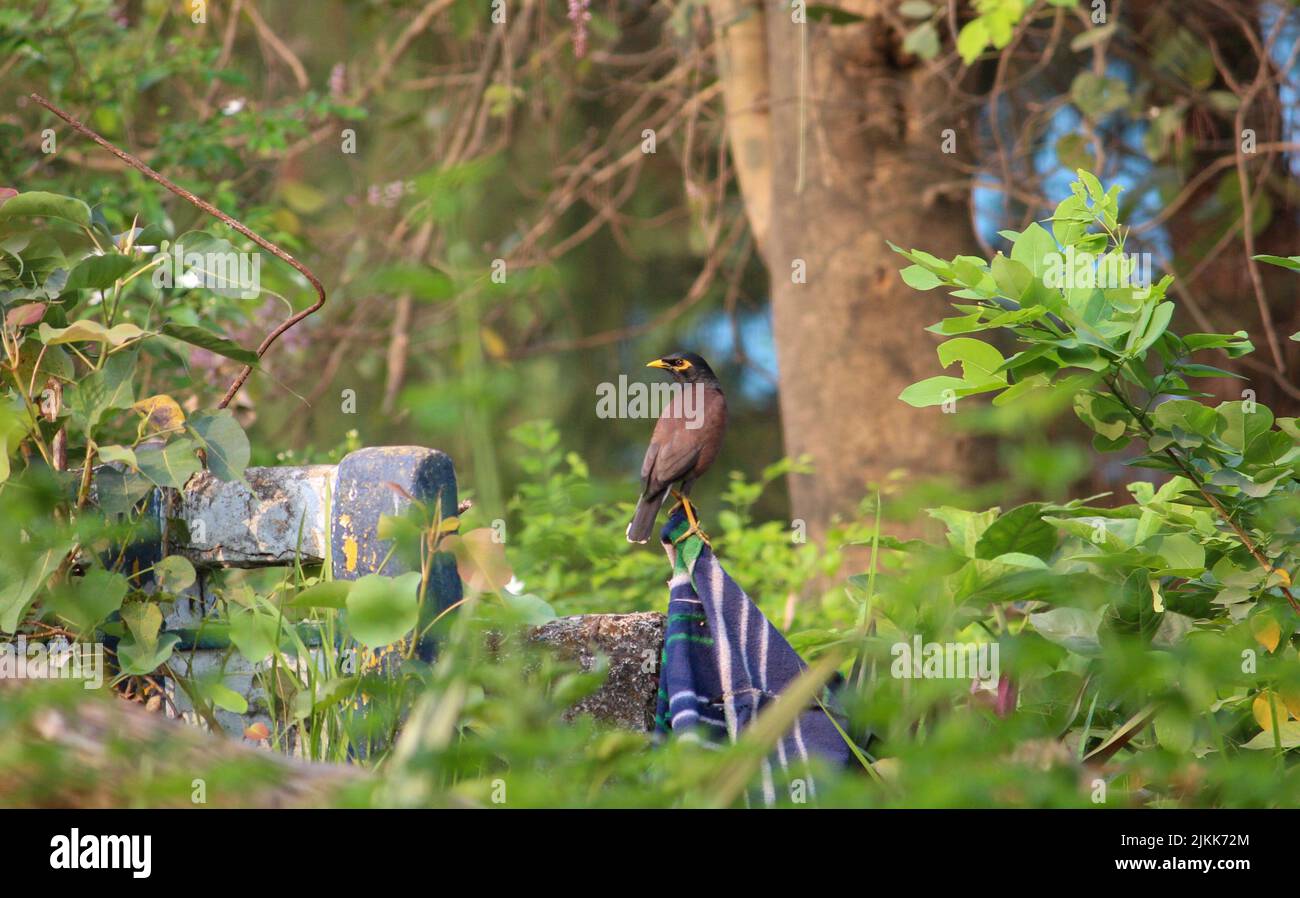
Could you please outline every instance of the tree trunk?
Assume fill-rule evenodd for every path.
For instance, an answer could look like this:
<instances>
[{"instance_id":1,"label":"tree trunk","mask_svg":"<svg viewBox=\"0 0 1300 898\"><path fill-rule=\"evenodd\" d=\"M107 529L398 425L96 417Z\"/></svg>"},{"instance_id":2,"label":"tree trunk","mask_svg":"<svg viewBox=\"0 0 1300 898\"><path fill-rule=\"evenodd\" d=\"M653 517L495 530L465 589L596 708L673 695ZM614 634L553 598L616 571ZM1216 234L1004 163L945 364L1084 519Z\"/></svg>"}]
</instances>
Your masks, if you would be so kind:
<instances>
[{"instance_id":1,"label":"tree trunk","mask_svg":"<svg viewBox=\"0 0 1300 898\"><path fill-rule=\"evenodd\" d=\"M940 408L915 409L898 400L899 393L912 382L940 373L934 347L940 339L922 330L944 315L941 297L914 292L899 279L899 258L886 243L922 248L941 257L977 252L967 191L946 195L931 188L944 178L952 158L943 154L943 130L952 128L959 152L972 138L958 114L944 115L951 101L945 84L899 52L884 23L875 19L844 25L793 23L789 5L771 1L765 11L771 97L772 195L767 260L771 277L782 417L787 454L812 456L816 473L792 479L792 512L818 534L832 515L852 516L862 498L894 469L904 468L915 478L946 474L968 482L991 466L967 438L956 435ZM840 6L865 15L865 2Z\"/></svg>"}]
</instances>

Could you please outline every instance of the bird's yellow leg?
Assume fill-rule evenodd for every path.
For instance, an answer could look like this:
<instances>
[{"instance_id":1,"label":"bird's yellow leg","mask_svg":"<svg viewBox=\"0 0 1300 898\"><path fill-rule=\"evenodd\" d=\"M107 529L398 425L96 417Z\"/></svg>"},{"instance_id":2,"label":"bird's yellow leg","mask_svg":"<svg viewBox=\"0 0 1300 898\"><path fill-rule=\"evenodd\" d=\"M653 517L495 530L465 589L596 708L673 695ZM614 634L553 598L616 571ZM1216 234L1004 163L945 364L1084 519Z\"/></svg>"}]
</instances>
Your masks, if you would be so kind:
<instances>
[{"instance_id":1,"label":"bird's yellow leg","mask_svg":"<svg viewBox=\"0 0 1300 898\"><path fill-rule=\"evenodd\" d=\"M671 489L671 495L677 500L675 503L669 510L669 516L679 508L683 506L685 499L681 493L676 489Z\"/></svg>"},{"instance_id":2,"label":"bird's yellow leg","mask_svg":"<svg viewBox=\"0 0 1300 898\"><path fill-rule=\"evenodd\" d=\"M674 544L678 544L693 535L697 535L705 544L711 546L711 542L708 536L700 527L698 517L695 513L693 504L684 496L680 496L680 501L690 526L687 530L674 540Z\"/></svg>"},{"instance_id":3,"label":"bird's yellow leg","mask_svg":"<svg viewBox=\"0 0 1300 898\"><path fill-rule=\"evenodd\" d=\"M693 529L698 529L699 522L693 506L689 499L682 495L681 500L683 509L688 521Z\"/></svg>"}]
</instances>

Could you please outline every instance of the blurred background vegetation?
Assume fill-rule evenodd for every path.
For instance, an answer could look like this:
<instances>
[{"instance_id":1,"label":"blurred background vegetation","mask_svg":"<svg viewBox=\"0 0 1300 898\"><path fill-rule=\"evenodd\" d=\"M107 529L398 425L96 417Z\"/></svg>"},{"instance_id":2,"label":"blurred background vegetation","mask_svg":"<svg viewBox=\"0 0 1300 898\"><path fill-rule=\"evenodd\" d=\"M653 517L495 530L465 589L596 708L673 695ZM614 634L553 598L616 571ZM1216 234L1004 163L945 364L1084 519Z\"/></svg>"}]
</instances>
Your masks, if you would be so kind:
<instances>
[{"instance_id":1,"label":"blurred background vegetation","mask_svg":"<svg viewBox=\"0 0 1300 898\"><path fill-rule=\"evenodd\" d=\"M998 231L1048 215L1078 166L1120 185L1134 245L1179 277L1180 319L1207 331L1245 328L1267 353L1240 363L1262 399L1285 411L1296 407L1293 286L1247 256L1295 253L1295 22L1291 5L1200 0L1177 10L1160 3L995 2L809 6L806 32L793 31L801 6L764 10L734 2L627 3L322 2L310 13L279 3L54 2L7 3L0 24L5 53L0 101L0 175L8 185L65 192L101 205L116 232L138 219L207 228L206 217L67 130L24 97L35 89L158 169L299 256L328 284L328 306L286 335L239 402L259 462L307 457L336 446L355 428L363 445L410 442L446 449L488 519L502 517L521 472L518 447L504 436L519 423L549 419L616 497L628 495L648 428L640 421L596 419L595 388L679 346L702 351L730 387L733 426L719 468L754 472L783 456L812 455L813 469L759 499L763 517L806 519L818 534L835 513L846 517L894 468L964 486L993 482L997 499L1014 483L1059 495L1078 482L1115 483L1076 451L1069 426L999 447L954 431L954 421L895 402L903 387L929 373L927 327L939 307L899 282L885 242L987 256ZM208 301L201 313L253 346L286 312L280 300ZM222 390L235 365L196 350L189 371L200 399ZM300 309L311 293L287 268L267 258L268 285ZM726 486L717 476L700 485L706 508ZM54 126L57 151L41 152L42 129ZM356 415L343 414L342 390L356 390Z\"/></svg>"}]
</instances>

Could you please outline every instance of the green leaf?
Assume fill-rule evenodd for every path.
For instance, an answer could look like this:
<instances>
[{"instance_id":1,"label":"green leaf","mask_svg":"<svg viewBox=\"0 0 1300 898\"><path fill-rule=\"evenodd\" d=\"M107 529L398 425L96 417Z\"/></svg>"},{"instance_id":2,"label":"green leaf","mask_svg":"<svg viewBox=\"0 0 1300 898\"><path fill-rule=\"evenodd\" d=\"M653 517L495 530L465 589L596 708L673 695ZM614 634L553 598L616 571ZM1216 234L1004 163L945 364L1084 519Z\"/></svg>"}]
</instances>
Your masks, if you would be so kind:
<instances>
[{"instance_id":1,"label":"green leaf","mask_svg":"<svg viewBox=\"0 0 1300 898\"><path fill-rule=\"evenodd\" d=\"M1070 49L1077 52L1084 50L1110 39L1114 35L1116 28L1115 22L1111 22L1104 25L1091 27L1077 35L1071 40Z\"/></svg>"},{"instance_id":2,"label":"green leaf","mask_svg":"<svg viewBox=\"0 0 1300 898\"><path fill-rule=\"evenodd\" d=\"M245 697L221 682L209 682L199 687L199 691L218 708L237 714L245 714L248 710L248 703Z\"/></svg>"},{"instance_id":3,"label":"green leaf","mask_svg":"<svg viewBox=\"0 0 1300 898\"><path fill-rule=\"evenodd\" d=\"M1071 194L1058 204L1052 216L1052 234L1055 240L1063 246L1078 245L1087 235L1088 226L1094 221L1094 215L1087 207L1086 201L1080 196ZM1047 283L1049 287L1060 288L1067 285L1068 277L1057 277L1053 271L1053 277L1049 277ZM1061 256L1049 256L1049 261L1064 260Z\"/></svg>"},{"instance_id":4,"label":"green leaf","mask_svg":"<svg viewBox=\"0 0 1300 898\"><path fill-rule=\"evenodd\" d=\"M197 412L190 417L188 427L206 451L208 468L214 476L224 481L242 481L244 472L250 459L250 446L247 436L228 408L211 412Z\"/></svg>"},{"instance_id":5,"label":"green leaf","mask_svg":"<svg viewBox=\"0 0 1300 898\"><path fill-rule=\"evenodd\" d=\"M0 485L9 479L10 472L10 460L11 454L16 452L23 439L28 435L29 428L12 406L7 408L0 404Z\"/></svg>"},{"instance_id":6,"label":"green leaf","mask_svg":"<svg viewBox=\"0 0 1300 898\"><path fill-rule=\"evenodd\" d=\"M136 454L141 473L156 485L166 487L181 489L190 478L201 470L200 463L195 455L196 447L195 443L187 438L171 442L163 447L141 447Z\"/></svg>"},{"instance_id":7,"label":"green leaf","mask_svg":"<svg viewBox=\"0 0 1300 898\"><path fill-rule=\"evenodd\" d=\"M1136 531L1137 520L1109 517L1100 514L1090 517L1065 517L1044 515L1043 520L1083 540L1099 545L1112 552L1123 552L1131 548Z\"/></svg>"},{"instance_id":8,"label":"green leaf","mask_svg":"<svg viewBox=\"0 0 1300 898\"><path fill-rule=\"evenodd\" d=\"M1152 414L1152 420L1160 428L1168 430L1178 427L1188 432L1204 435L1209 435L1214 432L1218 418L1215 411L1193 400L1179 399L1170 399L1159 404Z\"/></svg>"},{"instance_id":9,"label":"green leaf","mask_svg":"<svg viewBox=\"0 0 1300 898\"><path fill-rule=\"evenodd\" d=\"M185 325L174 322L167 322L162 326L161 334L201 348L248 366L256 367L260 361L256 352L242 348L234 342L200 327Z\"/></svg>"},{"instance_id":10,"label":"green leaf","mask_svg":"<svg viewBox=\"0 0 1300 898\"><path fill-rule=\"evenodd\" d=\"M1254 750L1275 750L1279 742L1284 750L1300 747L1300 721L1294 720L1283 720L1279 721L1276 734L1271 730L1264 730L1242 745L1242 748Z\"/></svg>"},{"instance_id":11,"label":"green leaf","mask_svg":"<svg viewBox=\"0 0 1300 898\"><path fill-rule=\"evenodd\" d=\"M1294 271L1300 271L1300 256L1282 257L1274 255L1261 254L1251 257L1255 260L1281 267Z\"/></svg>"},{"instance_id":12,"label":"green leaf","mask_svg":"<svg viewBox=\"0 0 1300 898\"><path fill-rule=\"evenodd\" d=\"M280 183L278 191L288 205L296 212L308 215L312 215L320 211L331 201L327 194L304 182L300 181L287 180Z\"/></svg>"},{"instance_id":13,"label":"green leaf","mask_svg":"<svg viewBox=\"0 0 1300 898\"><path fill-rule=\"evenodd\" d=\"M1254 348L1246 331L1238 331L1231 335L1219 334L1191 334L1182 338L1189 351L1213 348L1224 349L1230 358L1237 358L1253 352Z\"/></svg>"},{"instance_id":14,"label":"green leaf","mask_svg":"<svg viewBox=\"0 0 1300 898\"><path fill-rule=\"evenodd\" d=\"M129 471L123 472L108 468L100 468L94 475L96 503L100 510L110 517L129 514L137 503L145 497L155 486L142 475Z\"/></svg>"},{"instance_id":15,"label":"green leaf","mask_svg":"<svg viewBox=\"0 0 1300 898\"><path fill-rule=\"evenodd\" d=\"M134 353L128 351L114 354L105 361L104 367L91 373L68 389L66 395L66 402L74 424L87 436L91 435L99 423L104 412L110 409L129 409L134 402L133 380L136 360Z\"/></svg>"},{"instance_id":16,"label":"green leaf","mask_svg":"<svg viewBox=\"0 0 1300 898\"><path fill-rule=\"evenodd\" d=\"M271 655L276 646L276 638L279 628L279 621L277 617L259 609L238 608L231 611L229 620L231 641L246 659L255 663L262 661Z\"/></svg>"},{"instance_id":17,"label":"green leaf","mask_svg":"<svg viewBox=\"0 0 1300 898\"><path fill-rule=\"evenodd\" d=\"M438 301L451 298L455 295L455 285L451 278L442 272L426 266L408 265L392 265L383 269L375 275L371 282L374 290L387 293L408 293L418 299L429 301Z\"/></svg>"},{"instance_id":18,"label":"green leaf","mask_svg":"<svg viewBox=\"0 0 1300 898\"><path fill-rule=\"evenodd\" d=\"M169 633L163 635L153 647L145 646L133 639L122 639L118 645L118 659L123 673L130 675L146 675L152 673L170 658L176 645L180 642L180 636Z\"/></svg>"},{"instance_id":19,"label":"green leaf","mask_svg":"<svg viewBox=\"0 0 1300 898\"><path fill-rule=\"evenodd\" d=\"M1203 546L1187 533L1161 534L1147 541L1145 548L1159 556L1165 565L1165 574L1190 577L1198 576L1205 571L1205 551Z\"/></svg>"},{"instance_id":20,"label":"green leaf","mask_svg":"<svg viewBox=\"0 0 1300 898\"><path fill-rule=\"evenodd\" d=\"M1185 755L1190 749L1193 743L1195 730L1194 722L1185 712L1172 710L1158 712L1153 721L1153 725L1157 740L1162 747L1179 755Z\"/></svg>"},{"instance_id":21,"label":"green leaf","mask_svg":"<svg viewBox=\"0 0 1300 898\"><path fill-rule=\"evenodd\" d=\"M1034 283L1034 274L1021 262L998 253L992 260L991 269L993 276L1002 295L1019 303Z\"/></svg>"},{"instance_id":22,"label":"green leaf","mask_svg":"<svg viewBox=\"0 0 1300 898\"><path fill-rule=\"evenodd\" d=\"M145 336L145 332L136 325L128 323L119 324L110 329L95 320L81 320L63 328L53 328L43 322L39 326L38 333L41 341L48 345L88 341L106 343L113 346L118 346Z\"/></svg>"},{"instance_id":23,"label":"green leaf","mask_svg":"<svg viewBox=\"0 0 1300 898\"><path fill-rule=\"evenodd\" d=\"M58 615L69 622L79 634L85 635L90 633L120 607L128 591L128 582L122 574L94 567L81 578L73 578L62 588L53 590L50 599L51 608Z\"/></svg>"},{"instance_id":24,"label":"green leaf","mask_svg":"<svg viewBox=\"0 0 1300 898\"><path fill-rule=\"evenodd\" d=\"M962 27L957 37L957 49L964 63L968 66L977 59L991 40L986 22L982 17L971 20Z\"/></svg>"},{"instance_id":25,"label":"green leaf","mask_svg":"<svg viewBox=\"0 0 1300 898\"><path fill-rule=\"evenodd\" d=\"M506 607L524 624L531 626L540 626L559 618L552 606L536 595L530 594L517 595L507 592L502 592L501 598Z\"/></svg>"},{"instance_id":26,"label":"green leaf","mask_svg":"<svg viewBox=\"0 0 1300 898\"><path fill-rule=\"evenodd\" d=\"M163 623L162 612L155 602L144 602L134 602L121 608L120 617L138 644L143 648L151 649L157 645L159 633Z\"/></svg>"},{"instance_id":27,"label":"green leaf","mask_svg":"<svg viewBox=\"0 0 1300 898\"><path fill-rule=\"evenodd\" d=\"M1126 85L1119 79L1102 76L1090 71L1085 71L1078 74L1072 83L1070 93L1072 103L1087 117L1096 122L1110 113L1126 107L1130 100Z\"/></svg>"},{"instance_id":28,"label":"green leaf","mask_svg":"<svg viewBox=\"0 0 1300 898\"><path fill-rule=\"evenodd\" d=\"M0 208L0 220L23 217L42 217L63 220L82 227L89 227L91 222L91 213L87 204L78 199L46 192L34 191L19 194L7 200Z\"/></svg>"},{"instance_id":29,"label":"green leaf","mask_svg":"<svg viewBox=\"0 0 1300 898\"><path fill-rule=\"evenodd\" d=\"M359 642L373 649L391 644L402 638L414 628L418 619L418 592L420 575L417 571L391 578L373 574L366 575L356 580L346 598L347 622L353 636Z\"/></svg>"},{"instance_id":30,"label":"green leaf","mask_svg":"<svg viewBox=\"0 0 1300 898\"><path fill-rule=\"evenodd\" d=\"M1098 634L1101 617L1100 612L1072 607L1060 607L1045 612L1029 615L1029 622L1039 634L1049 641L1062 646L1077 654L1090 655L1100 653Z\"/></svg>"},{"instance_id":31,"label":"green leaf","mask_svg":"<svg viewBox=\"0 0 1300 898\"><path fill-rule=\"evenodd\" d=\"M1032 503L1020 506L1002 515L983 532L976 546L975 557L983 559L994 559L1005 554L1023 554L1046 560L1050 558L1056 546L1056 529L1041 519L1041 503Z\"/></svg>"},{"instance_id":32,"label":"green leaf","mask_svg":"<svg viewBox=\"0 0 1300 898\"><path fill-rule=\"evenodd\" d=\"M1252 403L1248 406L1244 401L1222 402L1214 411L1218 418L1217 429L1223 441L1239 454L1246 455L1254 443L1267 435L1273 427L1273 415L1270 409L1260 403Z\"/></svg>"},{"instance_id":33,"label":"green leaf","mask_svg":"<svg viewBox=\"0 0 1300 898\"><path fill-rule=\"evenodd\" d=\"M296 719L302 719L331 706L337 705L351 698L356 692L362 678L355 676L330 678L323 684L316 684L316 695L306 689L294 695L293 714Z\"/></svg>"},{"instance_id":34,"label":"green leaf","mask_svg":"<svg viewBox=\"0 0 1300 898\"><path fill-rule=\"evenodd\" d=\"M129 256L118 254L88 256L73 268L63 289L65 292L82 289L104 290L112 287L117 280L129 273L134 266L134 262Z\"/></svg>"},{"instance_id":35,"label":"green leaf","mask_svg":"<svg viewBox=\"0 0 1300 898\"><path fill-rule=\"evenodd\" d=\"M59 566L63 558L72 546L68 543L48 550L38 555L31 565L15 573L8 563L3 566L7 581L0 588L0 631L12 634L16 631L37 591L43 586L46 580Z\"/></svg>"},{"instance_id":36,"label":"green leaf","mask_svg":"<svg viewBox=\"0 0 1300 898\"><path fill-rule=\"evenodd\" d=\"M1103 623L1099 633L1133 636L1148 640L1152 637L1160 626L1164 612L1156 612L1151 578L1148 571L1140 569L1130 573L1115 599L1103 615Z\"/></svg>"},{"instance_id":37,"label":"green leaf","mask_svg":"<svg viewBox=\"0 0 1300 898\"><path fill-rule=\"evenodd\" d=\"M1095 432L1110 441L1118 440L1125 435L1129 414L1120 403L1111 397L1089 391L1081 391L1075 395L1073 407L1077 416Z\"/></svg>"},{"instance_id":38,"label":"green leaf","mask_svg":"<svg viewBox=\"0 0 1300 898\"><path fill-rule=\"evenodd\" d=\"M1005 360L999 351L989 343L969 337L958 337L941 343L937 351L942 366L946 368L958 361L962 364L964 385L968 387L980 387L990 385L1005 385L1007 375L1001 370Z\"/></svg>"},{"instance_id":39,"label":"green leaf","mask_svg":"<svg viewBox=\"0 0 1300 898\"><path fill-rule=\"evenodd\" d=\"M908 404L918 408L939 405L946 401L958 398L957 391L965 387L966 383L961 379L949 376L935 376L910 385L902 391L898 398Z\"/></svg>"},{"instance_id":40,"label":"green leaf","mask_svg":"<svg viewBox=\"0 0 1300 898\"><path fill-rule=\"evenodd\" d=\"M1095 160L1088 151L1088 142L1082 135L1074 134L1067 134L1056 140L1055 151L1058 160L1062 166L1068 169L1090 168L1095 164Z\"/></svg>"},{"instance_id":41,"label":"green leaf","mask_svg":"<svg viewBox=\"0 0 1300 898\"><path fill-rule=\"evenodd\" d=\"M75 371L70 354L60 346L43 347L39 339L31 338L22 343L21 361L15 376L21 378L25 384L31 384L34 390L38 385L43 384L46 377L53 377L65 383L71 382L75 376Z\"/></svg>"},{"instance_id":42,"label":"green leaf","mask_svg":"<svg viewBox=\"0 0 1300 898\"><path fill-rule=\"evenodd\" d=\"M1261 498L1270 494L1280 481L1284 479L1290 479L1291 473L1290 468L1283 468L1277 473L1268 476L1262 473L1252 478L1247 476L1236 470L1229 468L1225 468L1217 471L1209 478L1209 482L1215 486L1234 487L1240 490L1244 494L1253 498Z\"/></svg>"},{"instance_id":43,"label":"green leaf","mask_svg":"<svg viewBox=\"0 0 1300 898\"><path fill-rule=\"evenodd\" d=\"M228 239L203 231L191 231L178 236L167 253L159 253L153 258L164 260L152 273L152 281L155 286L166 289L182 288L189 274L197 276L202 287L220 296L232 298L249 298L258 282L261 258L255 253L240 252Z\"/></svg>"},{"instance_id":44,"label":"green leaf","mask_svg":"<svg viewBox=\"0 0 1300 898\"><path fill-rule=\"evenodd\" d=\"M905 52L911 53L924 60L932 60L937 57L940 49L940 41L938 32L932 22L925 21L909 31L904 40L902 48Z\"/></svg>"},{"instance_id":45,"label":"green leaf","mask_svg":"<svg viewBox=\"0 0 1300 898\"><path fill-rule=\"evenodd\" d=\"M1015 238L1010 258L1025 266L1036 278L1044 278L1050 267L1049 261L1052 256L1059 257L1059 249L1051 234L1035 221Z\"/></svg>"},{"instance_id":46,"label":"green leaf","mask_svg":"<svg viewBox=\"0 0 1300 898\"><path fill-rule=\"evenodd\" d=\"M1245 379L1243 375L1213 366L1193 363L1181 363L1176 365L1174 370L1183 377L1206 378L1228 378Z\"/></svg>"},{"instance_id":47,"label":"green leaf","mask_svg":"<svg viewBox=\"0 0 1300 898\"><path fill-rule=\"evenodd\" d=\"M1128 353L1132 356L1140 356L1164 334L1172 318L1174 310L1174 303L1166 301L1155 306L1139 339L1136 331L1131 332L1129 339L1130 346Z\"/></svg>"},{"instance_id":48,"label":"green leaf","mask_svg":"<svg viewBox=\"0 0 1300 898\"><path fill-rule=\"evenodd\" d=\"M998 517L999 510L995 508L979 512L973 512L950 506L943 506L936 508L927 509L927 515L943 522L947 528L947 539L954 549L969 558L975 558L979 539Z\"/></svg>"},{"instance_id":49,"label":"green leaf","mask_svg":"<svg viewBox=\"0 0 1300 898\"><path fill-rule=\"evenodd\" d=\"M97 446L96 453L103 464L121 464L131 469L138 470L138 463L133 449L118 445L111 445L107 446Z\"/></svg>"},{"instance_id":50,"label":"green leaf","mask_svg":"<svg viewBox=\"0 0 1300 898\"><path fill-rule=\"evenodd\" d=\"M169 555L156 564L153 572L160 588L173 593L178 593L192 586L196 581L196 572L191 562L182 556L176 555Z\"/></svg>"},{"instance_id":51,"label":"green leaf","mask_svg":"<svg viewBox=\"0 0 1300 898\"><path fill-rule=\"evenodd\" d=\"M917 290L926 291L942 285L944 281L928 269L920 265L914 264L901 270L900 274L904 282L910 287Z\"/></svg>"},{"instance_id":52,"label":"green leaf","mask_svg":"<svg viewBox=\"0 0 1300 898\"><path fill-rule=\"evenodd\" d=\"M1036 571L1048 571L1048 565L1041 557L1020 552L1009 552L992 557L988 560L998 564L1021 568L1025 568Z\"/></svg>"},{"instance_id":53,"label":"green leaf","mask_svg":"<svg viewBox=\"0 0 1300 898\"><path fill-rule=\"evenodd\" d=\"M292 607L317 608L330 608L341 609L346 607L346 598L354 581L332 580L319 582L302 590L287 603Z\"/></svg>"}]
</instances>

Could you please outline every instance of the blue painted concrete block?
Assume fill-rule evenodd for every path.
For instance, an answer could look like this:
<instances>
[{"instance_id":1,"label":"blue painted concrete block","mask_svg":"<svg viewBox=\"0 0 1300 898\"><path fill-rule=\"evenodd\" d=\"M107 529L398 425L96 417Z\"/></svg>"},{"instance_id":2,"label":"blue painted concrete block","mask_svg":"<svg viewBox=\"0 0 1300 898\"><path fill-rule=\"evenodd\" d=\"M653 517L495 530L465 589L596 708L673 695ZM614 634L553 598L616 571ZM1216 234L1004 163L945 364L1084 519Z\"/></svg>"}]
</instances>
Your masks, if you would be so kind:
<instances>
[{"instance_id":1,"label":"blue painted concrete block","mask_svg":"<svg viewBox=\"0 0 1300 898\"><path fill-rule=\"evenodd\" d=\"M456 516L458 502L455 472L451 459L439 450L409 447L368 447L349 454L339 463L331 503L330 535L333 578L349 580L381 571L390 577L414 569L413 565L395 554L388 558L392 543L378 537L380 515L403 515L414 500L424 503L431 513L439 507L443 518ZM422 624L461 598L463 590L451 556L436 559L427 587L425 607L420 610ZM417 654L426 661L432 659L433 647L427 640L417 648Z\"/></svg>"}]
</instances>

